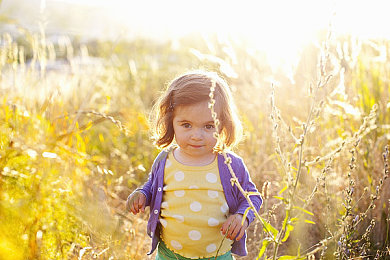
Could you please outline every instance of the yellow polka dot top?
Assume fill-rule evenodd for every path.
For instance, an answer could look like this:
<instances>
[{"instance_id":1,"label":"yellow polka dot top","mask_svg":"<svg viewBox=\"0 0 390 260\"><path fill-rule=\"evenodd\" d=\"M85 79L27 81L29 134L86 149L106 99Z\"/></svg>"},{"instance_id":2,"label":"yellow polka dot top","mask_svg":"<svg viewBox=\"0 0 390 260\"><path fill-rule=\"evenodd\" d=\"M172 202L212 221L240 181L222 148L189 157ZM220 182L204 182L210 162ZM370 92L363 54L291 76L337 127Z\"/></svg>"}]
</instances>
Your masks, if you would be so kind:
<instances>
[{"instance_id":1,"label":"yellow polka dot top","mask_svg":"<svg viewBox=\"0 0 390 260\"><path fill-rule=\"evenodd\" d=\"M162 227L161 234L161 238L170 250L185 257L194 259L212 257L217 253L218 249L223 241L221 248L219 250L218 255L222 255L231 250L232 241L224 237L220 231L222 224L227 220L228 208L220 179L217 158L211 164L204 166L190 166L181 164L176 160L171 152L168 156L165 167L164 179L163 198L161 207L160 222Z\"/></svg>"}]
</instances>

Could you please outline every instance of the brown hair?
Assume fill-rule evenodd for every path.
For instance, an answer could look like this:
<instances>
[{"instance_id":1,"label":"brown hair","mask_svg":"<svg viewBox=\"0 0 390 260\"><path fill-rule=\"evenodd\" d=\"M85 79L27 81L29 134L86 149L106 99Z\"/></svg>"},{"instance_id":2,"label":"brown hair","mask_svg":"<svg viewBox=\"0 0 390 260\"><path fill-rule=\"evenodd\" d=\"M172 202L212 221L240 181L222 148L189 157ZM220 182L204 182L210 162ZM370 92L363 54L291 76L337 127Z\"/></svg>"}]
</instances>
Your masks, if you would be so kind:
<instances>
[{"instance_id":1,"label":"brown hair","mask_svg":"<svg viewBox=\"0 0 390 260\"><path fill-rule=\"evenodd\" d=\"M216 100L215 106L220 124L219 128L221 140L228 148L234 146L240 141L242 134L242 126L237 114L237 110L232 97L230 89L226 82L214 72L198 71L193 71L179 76L169 83L167 88L154 106L152 116L154 116L153 121L153 138L157 147L162 148L168 147L172 142L174 138L173 120L175 108L179 106L192 105L201 102L210 100L210 88L215 81L214 99Z\"/></svg>"}]
</instances>

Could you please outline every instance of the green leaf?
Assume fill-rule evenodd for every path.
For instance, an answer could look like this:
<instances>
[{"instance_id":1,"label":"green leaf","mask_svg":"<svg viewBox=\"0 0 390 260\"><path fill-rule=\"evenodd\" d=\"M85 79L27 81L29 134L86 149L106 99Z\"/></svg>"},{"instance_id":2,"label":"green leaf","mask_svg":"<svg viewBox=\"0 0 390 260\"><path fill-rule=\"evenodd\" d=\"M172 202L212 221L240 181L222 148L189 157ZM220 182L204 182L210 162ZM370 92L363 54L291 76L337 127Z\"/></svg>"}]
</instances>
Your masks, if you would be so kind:
<instances>
[{"instance_id":1,"label":"green leaf","mask_svg":"<svg viewBox=\"0 0 390 260\"><path fill-rule=\"evenodd\" d=\"M307 214L314 216L315 215L311 212L300 207L296 206L295 206L292 208L300 210Z\"/></svg>"},{"instance_id":2,"label":"green leaf","mask_svg":"<svg viewBox=\"0 0 390 260\"><path fill-rule=\"evenodd\" d=\"M247 195L252 196L261 196L261 193L259 192L246 192Z\"/></svg>"},{"instance_id":3,"label":"green leaf","mask_svg":"<svg viewBox=\"0 0 390 260\"><path fill-rule=\"evenodd\" d=\"M298 244L297 252L297 256L301 257L299 256L301 256L300 250L301 248L301 244Z\"/></svg>"},{"instance_id":4,"label":"green leaf","mask_svg":"<svg viewBox=\"0 0 390 260\"><path fill-rule=\"evenodd\" d=\"M280 260L288 260L292 259L297 260L303 260L307 258L303 257L295 256L284 255L286 256L282 256L277 259Z\"/></svg>"},{"instance_id":5,"label":"green leaf","mask_svg":"<svg viewBox=\"0 0 390 260\"><path fill-rule=\"evenodd\" d=\"M280 192L279 190L279 194L281 194L286 190L288 186L286 185Z\"/></svg>"},{"instance_id":6,"label":"green leaf","mask_svg":"<svg viewBox=\"0 0 390 260\"><path fill-rule=\"evenodd\" d=\"M285 242L288 238L290 234L291 231L294 230L294 226L289 224L288 224L286 228L286 232L284 238L283 236L282 242Z\"/></svg>"},{"instance_id":7,"label":"green leaf","mask_svg":"<svg viewBox=\"0 0 390 260\"><path fill-rule=\"evenodd\" d=\"M368 183L371 185L372 183L372 179L370 175L371 174L367 174Z\"/></svg>"},{"instance_id":8,"label":"green leaf","mask_svg":"<svg viewBox=\"0 0 390 260\"><path fill-rule=\"evenodd\" d=\"M286 213L286 215L283 221L282 228L285 229L287 225L290 213L290 210L287 210Z\"/></svg>"},{"instance_id":9,"label":"green leaf","mask_svg":"<svg viewBox=\"0 0 390 260\"><path fill-rule=\"evenodd\" d=\"M276 239L278 232L273 226L262 218L260 218L263 225L267 232L272 234L273 236L273 240L277 240Z\"/></svg>"},{"instance_id":10,"label":"green leaf","mask_svg":"<svg viewBox=\"0 0 390 260\"><path fill-rule=\"evenodd\" d=\"M285 199L284 197L276 196L272 196L275 198L283 201L284 203Z\"/></svg>"},{"instance_id":11,"label":"green leaf","mask_svg":"<svg viewBox=\"0 0 390 260\"><path fill-rule=\"evenodd\" d=\"M294 224L298 222L299 218L294 218L296 217L292 218L291 218L289 222L292 224Z\"/></svg>"},{"instance_id":12,"label":"green leaf","mask_svg":"<svg viewBox=\"0 0 390 260\"><path fill-rule=\"evenodd\" d=\"M270 243L271 242L270 240L266 238L267 239L263 239L262 246L260 250L257 258L256 259L256 260L260 259L263 255L267 247Z\"/></svg>"},{"instance_id":13,"label":"green leaf","mask_svg":"<svg viewBox=\"0 0 390 260\"><path fill-rule=\"evenodd\" d=\"M248 207L248 209L247 207L242 218L241 225L244 225L244 222L246 218L249 211L250 209L251 211L252 207Z\"/></svg>"},{"instance_id":14,"label":"green leaf","mask_svg":"<svg viewBox=\"0 0 390 260\"><path fill-rule=\"evenodd\" d=\"M282 256L277 259L280 260L284 260L293 259L297 259L297 256L293 256L285 255L286 256Z\"/></svg>"}]
</instances>

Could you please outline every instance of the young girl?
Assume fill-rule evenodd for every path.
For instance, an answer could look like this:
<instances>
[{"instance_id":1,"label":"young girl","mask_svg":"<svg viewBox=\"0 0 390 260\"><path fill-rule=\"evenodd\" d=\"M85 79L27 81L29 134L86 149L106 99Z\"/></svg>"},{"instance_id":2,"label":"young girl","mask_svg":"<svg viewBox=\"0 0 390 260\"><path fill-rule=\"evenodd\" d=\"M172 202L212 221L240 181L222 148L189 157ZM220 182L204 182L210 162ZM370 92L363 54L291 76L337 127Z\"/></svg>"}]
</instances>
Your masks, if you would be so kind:
<instances>
[{"instance_id":1,"label":"young girl","mask_svg":"<svg viewBox=\"0 0 390 260\"><path fill-rule=\"evenodd\" d=\"M242 218L249 204L236 186L231 184L231 176L222 154L216 152L222 141L228 148L235 145L241 136L241 126L228 84L214 73L198 71L185 74L173 80L155 106L156 114L154 129L157 147L165 148L154 161L148 180L142 187L135 190L127 199L126 208L134 214L144 211L146 206L150 206L150 216L147 227L148 234L152 239L151 255L158 245L157 259L214 259L218 252L217 260L234 259L231 253L242 256L247 254L246 243L246 229L254 218L254 213L250 210L242 226ZM245 191L257 192L256 186L252 182L242 159L232 152L228 152L233 170ZM220 122L218 129L220 138L218 142L214 136L215 128L209 104L210 100L209 94L213 82L215 82L215 111ZM249 196L258 212L262 203L261 196Z\"/></svg>"}]
</instances>

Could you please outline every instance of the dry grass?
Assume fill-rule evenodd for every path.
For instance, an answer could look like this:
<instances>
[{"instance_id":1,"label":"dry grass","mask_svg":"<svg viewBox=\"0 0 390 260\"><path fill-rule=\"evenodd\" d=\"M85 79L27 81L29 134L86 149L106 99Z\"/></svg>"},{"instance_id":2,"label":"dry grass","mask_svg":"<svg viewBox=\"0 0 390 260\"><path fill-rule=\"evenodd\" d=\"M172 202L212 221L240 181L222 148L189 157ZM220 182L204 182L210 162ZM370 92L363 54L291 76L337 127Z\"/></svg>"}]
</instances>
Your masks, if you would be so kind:
<instances>
[{"instance_id":1,"label":"dry grass","mask_svg":"<svg viewBox=\"0 0 390 260\"><path fill-rule=\"evenodd\" d=\"M388 153L390 121L389 61L379 59L378 49L389 49L386 41L360 42L349 38L341 39L324 38L322 47L308 46L292 78L271 69L262 59L262 54L247 51L245 47L211 39L197 42L190 39L181 39L181 48L172 48L172 44L146 43L140 39L133 42L95 42L77 46L68 37L62 37L59 42L49 42L43 33L34 34L25 32L22 43L6 34L1 36L0 55L0 92L2 97L0 115L0 218L7 220L0 223L0 258L13 259L39 258L46 259L146 259L151 240L146 236L146 215L137 219L124 211L124 202L128 194L146 179L148 169L157 152L148 138L148 113L159 92L170 78L186 69L204 68L221 72L232 87L245 128L245 139L235 151L244 158L252 177L265 199L260 215L275 233L271 235L263 230L263 225L257 220L250 226L248 242L249 256L237 259L256 259L263 247L263 258L296 259L313 256L317 259L353 259L357 257L384 259L389 256L389 221L390 193ZM209 53L209 45L213 45L216 53Z\"/></svg>"}]
</instances>

